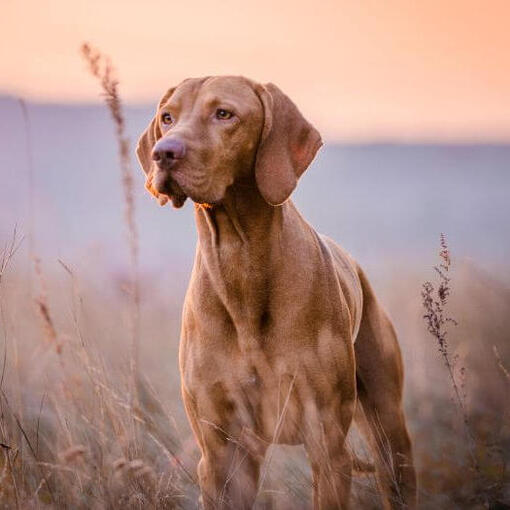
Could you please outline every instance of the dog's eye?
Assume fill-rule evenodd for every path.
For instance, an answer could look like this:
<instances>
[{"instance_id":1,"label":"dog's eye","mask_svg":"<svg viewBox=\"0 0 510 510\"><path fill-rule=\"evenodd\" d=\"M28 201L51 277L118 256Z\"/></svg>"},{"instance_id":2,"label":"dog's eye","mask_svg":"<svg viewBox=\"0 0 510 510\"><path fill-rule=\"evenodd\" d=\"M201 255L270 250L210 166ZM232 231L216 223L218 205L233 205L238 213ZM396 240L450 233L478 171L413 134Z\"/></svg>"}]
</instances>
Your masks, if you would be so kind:
<instances>
[{"instance_id":1,"label":"dog's eye","mask_svg":"<svg viewBox=\"0 0 510 510\"><path fill-rule=\"evenodd\" d=\"M227 120L233 117L233 113L227 110L223 109L217 109L215 115L217 119L222 120Z\"/></svg>"},{"instance_id":2,"label":"dog's eye","mask_svg":"<svg viewBox=\"0 0 510 510\"><path fill-rule=\"evenodd\" d=\"M161 115L161 121L164 125L168 125L172 124L173 120L171 115L168 113L166 112Z\"/></svg>"}]
</instances>

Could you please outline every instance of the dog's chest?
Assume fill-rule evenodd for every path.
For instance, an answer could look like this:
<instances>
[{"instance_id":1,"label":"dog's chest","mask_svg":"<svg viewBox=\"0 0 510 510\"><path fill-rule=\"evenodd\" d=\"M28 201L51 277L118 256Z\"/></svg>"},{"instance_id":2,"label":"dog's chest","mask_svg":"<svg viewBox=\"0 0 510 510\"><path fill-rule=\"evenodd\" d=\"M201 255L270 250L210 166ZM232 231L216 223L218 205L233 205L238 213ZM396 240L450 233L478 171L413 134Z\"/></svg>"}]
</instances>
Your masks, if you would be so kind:
<instances>
[{"instance_id":1,"label":"dog's chest","mask_svg":"<svg viewBox=\"0 0 510 510\"><path fill-rule=\"evenodd\" d=\"M339 402L338 389L341 377L350 372L348 355L345 350L345 344L334 342L331 334L319 333L317 343L312 346L295 346L291 349L289 344L273 349L257 347L241 352L238 348L224 349L207 348L203 342L190 342L185 347L183 373L183 382L187 390L197 402L204 419L219 426L250 430L265 441L289 444L300 444L306 414L335 402Z\"/></svg>"},{"instance_id":2,"label":"dog's chest","mask_svg":"<svg viewBox=\"0 0 510 510\"><path fill-rule=\"evenodd\" d=\"M200 369L196 359L194 363L195 368L182 375L186 385L191 387L191 393L198 404L203 419L238 435L242 430L267 443L272 442L294 444L301 442L300 432L303 409L301 399L298 395L297 372L271 364L261 358L248 360L236 358L232 359L214 355L209 357L206 368L204 359Z\"/></svg>"}]
</instances>

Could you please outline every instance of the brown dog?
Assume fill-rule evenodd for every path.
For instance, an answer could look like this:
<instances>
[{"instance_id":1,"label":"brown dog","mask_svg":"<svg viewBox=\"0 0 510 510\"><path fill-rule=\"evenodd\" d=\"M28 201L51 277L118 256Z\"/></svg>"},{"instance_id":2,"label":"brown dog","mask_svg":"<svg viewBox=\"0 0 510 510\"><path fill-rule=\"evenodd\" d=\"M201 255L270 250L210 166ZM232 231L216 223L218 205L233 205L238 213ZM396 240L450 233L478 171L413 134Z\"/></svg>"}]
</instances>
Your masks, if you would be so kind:
<instances>
[{"instance_id":1,"label":"brown dog","mask_svg":"<svg viewBox=\"0 0 510 510\"><path fill-rule=\"evenodd\" d=\"M180 364L184 404L202 455L198 471L204 507L246 509L252 506L257 494L260 467L269 444L304 444L312 466L315 509L347 508L349 500L352 460L344 444L354 413L373 448L379 483L387 508L415 507L416 485L410 441L402 408L403 365L394 330L360 268L335 242L313 230L288 198L322 144L320 135L303 117L291 100L272 84L263 86L241 77L212 77L186 80L163 95L155 117L139 140L137 155L147 177L146 187L163 204L169 199L179 208L189 196L194 202L199 238L193 272L184 304Z\"/></svg>"}]
</instances>

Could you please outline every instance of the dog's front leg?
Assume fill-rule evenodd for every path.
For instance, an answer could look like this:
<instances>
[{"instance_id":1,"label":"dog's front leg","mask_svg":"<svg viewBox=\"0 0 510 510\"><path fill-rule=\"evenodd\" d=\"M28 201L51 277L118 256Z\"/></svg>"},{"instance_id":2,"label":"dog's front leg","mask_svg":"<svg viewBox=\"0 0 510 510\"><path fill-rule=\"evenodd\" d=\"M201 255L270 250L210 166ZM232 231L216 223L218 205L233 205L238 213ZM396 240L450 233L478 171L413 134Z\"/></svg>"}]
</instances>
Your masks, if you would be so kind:
<instances>
[{"instance_id":1,"label":"dog's front leg","mask_svg":"<svg viewBox=\"0 0 510 510\"><path fill-rule=\"evenodd\" d=\"M227 509L236 510L252 509L257 493L260 467L265 453L265 445L259 442L254 448L253 441L248 441L241 426L236 426L234 417L226 422L218 419L218 413L212 412L206 417L200 415L196 402L187 392L183 390L183 398L188 417L202 454L197 470L203 508L207 510Z\"/></svg>"},{"instance_id":2,"label":"dog's front leg","mask_svg":"<svg viewBox=\"0 0 510 510\"><path fill-rule=\"evenodd\" d=\"M199 463L198 472L203 505L206 510L217 509L248 510L252 508L256 498L260 464L259 460L242 448L231 444L220 447L216 444L213 448L206 447L202 453L202 457Z\"/></svg>"},{"instance_id":3,"label":"dog's front leg","mask_svg":"<svg viewBox=\"0 0 510 510\"><path fill-rule=\"evenodd\" d=\"M352 460L345 444L345 432L340 429L336 423L333 427L321 425L321 430L309 437L305 446L312 468L314 492L314 509L319 510L346 510L349 506L349 502L351 482Z\"/></svg>"}]
</instances>

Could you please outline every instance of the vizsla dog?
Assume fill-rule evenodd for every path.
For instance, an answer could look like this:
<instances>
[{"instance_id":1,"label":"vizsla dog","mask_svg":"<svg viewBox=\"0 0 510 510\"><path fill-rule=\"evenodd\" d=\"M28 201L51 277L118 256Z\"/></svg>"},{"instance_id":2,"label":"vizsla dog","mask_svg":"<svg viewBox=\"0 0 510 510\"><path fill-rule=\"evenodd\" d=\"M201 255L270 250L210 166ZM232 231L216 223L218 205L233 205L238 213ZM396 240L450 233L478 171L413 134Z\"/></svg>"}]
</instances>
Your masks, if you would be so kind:
<instances>
[{"instance_id":1,"label":"vizsla dog","mask_svg":"<svg viewBox=\"0 0 510 510\"><path fill-rule=\"evenodd\" d=\"M354 415L373 450L378 481L386 508L414 508L417 494L411 447L402 407L403 365L393 326L378 302L362 270L350 256L332 240L316 232L301 216L289 197L322 144L320 134L274 84L261 85L243 77L224 76L185 80L162 97L153 120L140 138L136 154L146 175L146 188L163 204L170 200L180 208L188 197L194 201L198 238L195 262L183 309L180 361L183 402L202 455L198 468L203 505L207 508L251 509L257 495L260 469L267 448L271 443L304 445L312 467L315 509L348 508L353 461L346 447L346 437Z\"/></svg>"}]
</instances>

